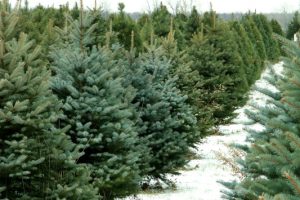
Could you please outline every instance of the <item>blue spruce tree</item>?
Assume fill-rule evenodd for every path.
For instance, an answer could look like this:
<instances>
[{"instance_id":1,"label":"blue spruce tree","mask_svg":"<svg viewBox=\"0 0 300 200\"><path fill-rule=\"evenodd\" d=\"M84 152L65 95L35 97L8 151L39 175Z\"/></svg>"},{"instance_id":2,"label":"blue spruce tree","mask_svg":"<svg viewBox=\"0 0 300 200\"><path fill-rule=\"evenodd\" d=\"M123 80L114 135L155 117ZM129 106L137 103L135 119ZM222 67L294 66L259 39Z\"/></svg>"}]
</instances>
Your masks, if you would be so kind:
<instances>
[{"instance_id":1,"label":"blue spruce tree","mask_svg":"<svg viewBox=\"0 0 300 200\"><path fill-rule=\"evenodd\" d=\"M199 141L200 133L196 131L196 119L189 104L187 104L187 96L183 95L180 90L176 87L176 78L170 77L170 63L163 52L161 47L157 48L152 45L149 48L147 53L142 54L137 58L131 60L128 65L128 82L138 91L132 103L135 104L138 113L139 119L137 124L139 128L138 135L140 141L144 146L148 148L147 159L148 167L144 169L143 174L148 177L166 181L166 174L177 174L178 169L187 163L191 154L190 148L195 147L195 143Z\"/></svg>"},{"instance_id":2,"label":"blue spruce tree","mask_svg":"<svg viewBox=\"0 0 300 200\"><path fill-rule=\"evenodd\" d=\"M92 16L81 11L80 21L69 18L69 34L59 46L51 52L50 56L52 60L52 68L55 75L52 86L54 92L63 103L63 110L65 117L61 119L59 124L64 126L68 125L72 126L67 133L83 154L78 160L78 163L86 164L90 169L92 178L92 182L104 199L110 199L130 194L138 189L138 185L140 178L139 160L140 154L137 143L137 135L134 123L134 110L130 103L136 92L130 87L125 88L122 84L122 76L124 76L122 69L122 63L113 58L113 53L109 49L94 47L94 30L96 26L92 23Z\"/></svg>"},{"instance_id":3,"label":"blue spruce tree","mask_svg":"<svg viewBox=\"0 0 300 200\"><path fill-rule=\"evenodd\" d=\"M263 107L258 105L254 105L260 112L249 112L248 114L253 120L262 124L266 127L264 131L260 132L256 132L252 131L249 138L252 143L250 147L246 148L247 156L240 162L246 177L241 183L226 183L230 191L225 192L225 199L259 199L263 200L276 199L295 200L300 198L300 178L299 171L300 165L299 158L300 154L299 147L300 142L299 111L299 97L300 87L299 65L300 51L299 47L291 42L281 39L284 43L285 49L288 57L284 58L284 77L268 77L267 79L272 85L276 85L280 92L275 92L274 90L260 89L258 90L270 97L269 105Z\"/></svg>"}]
</instances>

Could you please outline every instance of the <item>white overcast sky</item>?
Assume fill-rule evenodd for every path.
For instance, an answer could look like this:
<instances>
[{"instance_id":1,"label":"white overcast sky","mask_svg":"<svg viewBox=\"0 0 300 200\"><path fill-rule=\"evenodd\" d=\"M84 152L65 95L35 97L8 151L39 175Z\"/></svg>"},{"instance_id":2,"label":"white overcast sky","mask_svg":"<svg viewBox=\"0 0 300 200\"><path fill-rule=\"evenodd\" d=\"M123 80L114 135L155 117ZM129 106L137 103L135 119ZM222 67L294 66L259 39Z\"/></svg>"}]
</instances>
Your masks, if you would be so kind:
<instances>
[{"instance_id":1,"label":"white overcast sky","mask_svg":"<svg viewBox=\"0 0 300 200\"><path fill-rule=\"evenodd\" d=\"M102 6L105 9L111 11L117 11L118 3L123 2L125 5L125 12L140 12L149 11L149 6L151 10L156 5L161 1L166 5L174 7L179 2L185 2L189 5L194 5L201 11L205 11L209 10L210 1L211 3L212 1L213 9L220 13L225 12L229 13L236 12L245 12L249 11L266 12L268 13L273 12L284 12L282 11L292 12L300 9L300 0L160 0L97 0L97 4ZM76 1L79 2L79 0L28 0L30 7L33 7L39 4L39 3L45 6L50 6L54 5L56 7L67 2L72 6ZM84 0L84 5L93 8L95 0ZM17 0L11 0L10 2L14 5ZM24 3L25 0L20 0Z\"/></svg>"}]
</instances>

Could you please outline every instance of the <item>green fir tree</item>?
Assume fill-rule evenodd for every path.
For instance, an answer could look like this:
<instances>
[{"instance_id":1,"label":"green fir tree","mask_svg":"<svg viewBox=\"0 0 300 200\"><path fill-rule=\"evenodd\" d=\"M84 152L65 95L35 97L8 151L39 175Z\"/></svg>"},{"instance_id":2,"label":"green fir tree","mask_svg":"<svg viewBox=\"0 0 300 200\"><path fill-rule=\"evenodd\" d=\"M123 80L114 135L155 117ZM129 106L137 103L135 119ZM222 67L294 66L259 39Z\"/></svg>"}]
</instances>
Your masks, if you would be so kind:
<instances>
[{"instance_id":1,"label":"green fir tree","mask_svg":"<svg viewBox=\"0 0 300 200\"><path fill-rule=\"evenodd\" d=\"M213 115L213 116L219 123L227 117L232 115L233 110L244 101L244 94L248 89L247 79L245 71L242 66L242 59L239 54L237 45L234 41L233 33L225 23L220 23L207 34L200 33L194 36L191 47L188 50L189 59L193 61L192 70L197 70L201 79L203 92L202 97L202 101Z\"/></svg>"},{"instance_id":2,"label":"green fir tree","mask_svg":"<svg viewBox=\"0 0 300 200\"><path fill-rule=\"evenodd\" d=\"M60 111L62 104L52 92L50 86L51 72L47 70L43 60L40 59L41 55L41 47L35 45L34 42L29 40L27 35L23 33L19 35L18 39L14 38L14 33L17 22L17 14L15 11L11 13L2 8L0 18L1 19L0 30L1 39L0 44L0 189L0 199L7 199L95 199L99 199L97 192L90 183L90 174L86 167L75 163L81 154L65 133L67 128L55 128L55 124L62 116Z\"/></svg>"},{"instance_id":3,"label":"green fir tree","mask_svg":"<svg viewBox=\"0 0 300 200\"><path fill-rule=\"evenodd\" d=\"M257 26L262 36L264 43L266 51L267 58L271 61L277 61L280 55L280 51L278 43L272 36L273 32L271 24L266 17L262 14L255 14L253 15L252 15Z\"/></svg>"},{"instance_id":4,"label":"green fir tree","mask_svg":"<svg viewBox=\"0 0 300 200\"><path fill-rule=\"evenodd\" d=\"M283 30L281 26L277 20L273 19L269 22L271 23L272 31L277 34L281 36L284 36L285 35Z\"/></svg>"},{"instance_id":5,"label":"green fir tree","mask_svg":"<svg viewBox=\"0 0 300 200\"><path fill-rule=\"evenodd\" d=\"M168 35L169 31L169 27L171 20L172 17L168 10L166 6L161 2L159 7L155 8L153 12L151 13L151 17L154 29L155 36L156 35L160 37L165 37Z\"/></svg>"},{"instance_id":6,"label":"green fir tree","mask_svg":"<svg viewBox=\"0 0 300 200\"><path fill-rule=\"evenodd\" d=\"M175 40L173 27L170 25L170 31L167 38L163 39L162 42L163 54L169 59L171 63L170 72L171 76L178 77L176 81L177 86L181 91L184 95L188 96L187 103L191 105L193 109L193 112L197 119L197 128L201 136L209 135L211 132L209 131L213 125L212 113L206 109L206 103L203 99L203 94L205 91L202 87L203 85L201 77L198 71L192 68L193 62L191 62L188 55L186 51L180 51L177 47L177 41Z\"/></svg>"},{"instance_id":7,"label":"green fir tree","mask_svg":"<svg viewBox=\"0 0 300 200\"><path fill-rule=\"evenodd\" d=\"M266 51L264 43L263 38L260 32L251 15L249 14L242 19L242 23L252 43L253 44L258 56L258 58L261 62L263 64L267 57ZM262 70L264 66L262 64L261 68ZM259 77L258 75L257 79Z\"/></svg>"},{"instance_id":8,"label":"green fir tree","mask_svg":"<svg viewBox=\"0 0 300 200\"><path fill-rule=\"evenodd\" d=\"M189 16L187 21L185 25L185 34L186 40L190 41L193 35L201 31L201 20L200 15L197 10L195 6L192 9L190 16Z\"/></svg>"},{"instance_id":9,"label":"green fir tree","mask_svg":"<svg viewBox=\"0 0 300 200\"><path fill-rule=\"evenodd\" d=\"M141 50L142 46L142 42L139 33L137 25L134 20L129 17L125 12L124 10L125 6L123 3L119 3L119 13L116 15L112 17L112 27L114 31L118 33L117 35L119 43L123 45L124 45L125 49L130 50L131 46L131 39L132 31L134 34L133 43L135 48L139 51Z\"/></svg>"},{"instance_id":10,"label":"green fir tree","mask_svg":"<svg viewBox=\"0 0 300 200\"><path fill-rule=\"evenodd\" d=\"M286 37L291 40L295 39L294 38L294 34L298 32L300 28L300 18L299 13L297 10L294 14L292 21L289 23L288 28L286 33Z\"/></svg>"},{"instance_id":11,"label":"green fir tree","mask_svg":"<svg viewBox=\"0 0 300 200\"><path fill-rule=\"evenodd\" d=\"M232 23L233 32L237 41L238 46L241 58L242 58L243 62L243 67L244 67L248 85L251 86L255 81L261 72L261 69L263 64L258 57L257 52L256 52L253 44L248 36L248 35L242 24L236 21Z\"/></svg>"}]
</instances>

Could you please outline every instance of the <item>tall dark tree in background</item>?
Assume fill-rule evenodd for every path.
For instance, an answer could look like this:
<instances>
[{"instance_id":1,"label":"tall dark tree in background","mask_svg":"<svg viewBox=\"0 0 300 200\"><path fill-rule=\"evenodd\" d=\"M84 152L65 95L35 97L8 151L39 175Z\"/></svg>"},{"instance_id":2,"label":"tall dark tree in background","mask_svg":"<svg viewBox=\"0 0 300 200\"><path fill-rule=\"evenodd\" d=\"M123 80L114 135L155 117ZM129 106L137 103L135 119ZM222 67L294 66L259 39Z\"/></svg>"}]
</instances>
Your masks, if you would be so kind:
<instances>
[{"instance_id":1,"label":"tall dark tree in background","mask_svg":"<svg viewBox=\"0 0 300 200\"><path fill-rule=\"evenodd\" d=\"M113 16L112 17L113 26L113 30L118 33L117 38L118 36L119 43L124 45L124 46L128 51L131 47L131 38L132 34L134 34L133 41L135 46L139 51L142 47L142 42L137 28L137 24L126 14L124 10L125 6L123 3L119 3L119 12L117 15Z\"/></svg>"},{"instance_id":2,"label":"tall dark tree in background","mask_svg":"<svg viewBox=\"0 0 300 200\"><path fill-rule=\"evenodd\" d=\"M249 14L242 19L242 23L248 35L248 36L253 44L257 53L258 58L261 62L261 67L263 67L263 62L266 60L267 56L265 47L264 43L263 38L260 32L251 15Z\"/></svg>"},{"instance_id":3,"label":"tall dark tree in background","mask_svg":"<svg viewBox=\"0 0 300 200\"><path fill-rule=\"evenodd\" d=\"M168 10L166 6L161 3L163 2L161 2L159 7L155 8L151 15L155 35L159 36L160 37L165 37L167 36L169 32L169 28L171 21L172 16L171 15Z\"/></svg>"},{"instance_id":4,"label":"tall dark tree in background","mask_svg":"<svg viewBox=\"0 0 300 200\"><path fill-rule=\"evenodd\" d=\"M154 29L150 16L146 15L144 15L144 18L139 20L140 24L139 26L141 27L140 32L141 39L143 42L143 46L151 45L150 44L155 41L150 41L153 40L154 40Z\"/></svg>"},{"instance_id":5,"label":"tall dark tree in background","mask_svg":"<svg viewBox=\"0 0 300 200\"><path fill-rule=\"evenodd\" d=\"M243 62L243 65L247 79L247 82L249 86L253 84L257 77L259 73L262 64L261 62L257 60L257 54L255 51L253 44L249 38L248 35L243 26L240 22L234 21L236 22L233 22L231 26L232 26L234 37L238 39L238 43L237 41L239 51Z\"/></svg>"},{"instance_id":6,"label":"tall dark tree in background","mask_svg":"<svg viewBox=\"0 0 300 200\"><path fill-rule=\"evenodd\" d=\"M280 55L280 51L278 43L272 36L273 31L272 28L271 24L265 16L261 14L253 14L252 16L256 25L258 28L262 36L264 42L265 50L266 48L266 53L268 60L272 61L277 60Z\"/></svg>"},{"instance_id":7,"label":"tall dark tree in background","mask_svg":"<svg viewBox=\"0 0 300 200\"><path fill-rule=\"evenodd\" d=\"M300 18L299 13L297 10L294 14L292 21L289 23L286 35L287 38L291 40L294 38L294 34L299 31L300 27Z\"/></svg>"},{"instance_id":8,"label":"tall dark tree in background","mask_svg":"<svg viewBox=\"0 0 300 200\"><path fill-rule=\"evenodd\" d=\"M189 43L190 43L191 39L193 36L195 34L201 31L201 19L200 15L197 10L195 6L194 6L191 12L190 16L188 16L187 22L185 24L185 39L190 42L186 42Z\"/></svg>"},{"instance_id":9,"label":"tall dark tree in background","mask_svg":"<svg viewBox=\"0 0 300 200\"><path fill-rule=\"evenodd\" d=\"M270 21L273 32L281 36L284 36L285 35L283 30L281 26L277 20L273 19Z\"/></svg>"},{"instance_id":10,"label":"tall dark tree in background","mask_svg":"<svg viewBox=\"0 0 300 200\"><path fill-rule=\"evenodd\" d=\"M171 75L178 78L176 82L177 87L181 90L183 94L187 96L187 102L192 106L193 112L197 119L197 129L202 137L211 133L210 130L214 123L213 122L212 112L206 107L208 107L204 100L203 95L206 91L203 87L203 80L199 73L198 69L192 69L193 63L188 55L185 51L180 51L177 47L177 42L174 36L174 30L170 26L170 31L167 38L162 41L163 54L169 59L171 63L170 70Z\"/></svg>"},{"instance_id":11,"label":"tall dark tree in background","mask_svg":"<svg viewBox=\"0 0 300 200\"><path fill-rule=\"evenodd\" d=\"M95 45L99 45L103 46L106 45L107 37L108 36L106 36L108 32L112 31L110 26L111 21L108 21L105 16L104 9L103 11L101 7L95 7L91 12L93 16L92 20L93 18L92 24L96 24L95 30L94 31L96 39L96 41ZM78 17L73 17L73 19L78 19ZM113 39L111 38L112 41L109 42L113 42Z\"/></svg>"}]
</instances>

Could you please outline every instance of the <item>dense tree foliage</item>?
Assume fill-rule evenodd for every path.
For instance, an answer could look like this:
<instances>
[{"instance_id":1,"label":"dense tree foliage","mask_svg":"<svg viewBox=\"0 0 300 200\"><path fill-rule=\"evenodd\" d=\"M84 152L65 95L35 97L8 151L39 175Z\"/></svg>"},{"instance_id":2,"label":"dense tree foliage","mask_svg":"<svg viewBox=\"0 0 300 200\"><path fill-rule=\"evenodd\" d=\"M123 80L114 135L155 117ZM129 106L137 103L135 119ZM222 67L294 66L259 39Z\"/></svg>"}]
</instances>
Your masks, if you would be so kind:
<instances>
[{"instance_id":1,"label":"dense tree foliage","mask_svg":"<svg viewBox=\"0 0 300 200\"><path fill-rule=\"evenodd\" d=\"M172 16L171 15L168 10L166 6L161 3L163 2L161 2L159 7L155 8L155 9L151 14L152 21L154 29L154 33L160 37L166 37L169 32L169 28Z\"/></svg>"},{"instance_id":2,"label":"dense tree foliage","mask_svg":"<svg viewBox=\"0 0 300 200\"><path fill-rule=\"evenodd\" d=\"M1 10L1 26L0 31L1 35L0 82L0 117L0 192L1 199L61 199L65 198L72 199L98 199L97 192L89 183L90 179L90 172L83 166L75 163L81 154L65 133L67 128L62 127L55 128L55 124L61 117L61 104L50 88L51 72L46 69L45 62L39 58L41 54L41 48L35 45L33 41L29 40L27 34L21 33L17 39L12 37L14 34L15 26L17 22L17 13L13 12L9 14L6 10Z\"/></svg>"},{"instance_id":3,"label":"dense tree foliage","mask_svg":"<svg viewBox=\"0 0 300 200\"><path fill-rule=\"evenodd\" d=\"M212 29L211 32L203 36L201 34L194 37L191 47L188 50L189 58L194 61L191 67L194 70L198 71L200 78L201 76L202 90L202 101L209 105L207 108L212 109L213 117L221 121L221 120L226 118L242 100L244 94L247 89L247 78L245 73L245 69L243 69L242 60L238 52L238 47L234 40L233 34L226 24L218 24L217 28ZM226 32L226 34L222 33Z\"/></svg>"},{"instance_id":4,"label":"dense tree foliage","mask_svg":"<svg viewBox=\"0 0 300 200\"><path fill-rule=\"evenodd\" d=\"M191 154L190 147L194 146L200 138L201 133L196 131L196 119L192 112L191 106L186 102L187 98L176 86L175 78L170 77L169 72L171 65L163 54L162 49L150 45L146 53L142 54L138 59L129 66L128 79L132 86L137 89L137 94L133 101L139 114L139 120L137 124L139 128L138 132L139 140L150 150L146 153L151 156L148 157L149 169L146 175L165 180L167 173L176 174L178 168L183 167L188 161L187 157Z\"/></svg>"},{"instance_id":5,"label":"dense tree foliage","mask_svg":"<svg viewBox=\"0 0 300 200\"><path fill-rule=\"evenodd\" d=\"M242 169L246 177L241 183L225 183L231 190L225 193L226 199L299 199L299 175L298 171L299 167L299 106L299 63L300 51L298 45L284 40L285 45L285 49L288 57L284 58L284 68L283 77L279 76L274 72L271 76L264 78L272 85L277 86L278 90L267 90L263 88L258 88L258 91L262 92L270 98L268 106L253 105L257 112L248 112L249 116L255 121L264 125L265 129L260 132L250 132L250 140L252 145L246 149L247 154L245 159L241 160Z\"/></svg>"},{"instance_id":6,"label":"dense tree foliage","mask_svg":"<svg viewBox=\"0 0 300 200\"><path fill-rule=\"evenodd\" d=\"M300 28L300 18L298 10L296 13L295 11L292 21L289 23L286 35L288 39L292 39L294 38L294 34L298 32Z\"/></svg>"},{"instance_id":7,"label":"dense tree foliage","mask_svg":"<svg viewBox=\"0 0 300 200\"><path fill-rule=\"evenodd\" d=\"M137 24L126 14L124 10L125 6L122 2L119 5L119 13L116 15L112 16L112 27L114 31L118 33L117 38L118 36L118 40L123 46L124 44L125 49L130 50L132 44L133 46L139 50L142 48L142 44L140 36L140 32L138 31ZM100 21L96 22L99 23L99 22Z\"/></svg>"},{"instance_id":8,"label":"dense tree foliage","mask_svg":"<svg viewBox=\"0 0 300 200\"><path fill-rule=\"evenodd\" d=\"M55 73L53 84L52 88L55 94L62 100L65 117L61 119L59 125L70 125L71 127L67 133L75 144L85 153L78 159L78 163L86 163L90 170L94 186L98 188L102 196L106 199L111 199L116 196L128 195L133 191L137 189L140 175L139 170L139 162L140 152L138 149L136 133L134 122L134 116L130 102L135 94L129 87L125 88L122 85L122 70L112 58L111 53L107 49L91 46L94 28L93 24L87 24L94 20L76 21L70 20L70 34L67 39L63 48L59 46L50 54L53 61L51 65ZM81 23L88 23L83 26L89 27L86 31L80 29Z\"/></svg>"},{"instance_id":9,"label":"dense tree foliage","mask_svg":"<svg viewBox=\"0 0 300 200\"><path fill-rule=\"evenodd\" d=\"M2 0L0 4L0 164L0 199L113 199L136 193L144 182L149 183L151 179L167 181L167 174L176 174L192 157L191 151L204 136L213 133L214 126L227 121L233 116L234 109L245 102L247 93L264 68L265 60L276 61L280 55L278 44L272 36L273 32L281 34L278 24L269 21L262 15L248 13L239 21L224 21L212 10L203 14L198 13L195 7L190 11L171 14L162 3L150 13L144 13L137 21L129 16L123 3L119 3L119 13L108 13L95 5L93 9L86 10L77 4L71 9L68 4L56 8L39 6L31 9L27 0L22 7L11 8L8 0ZM291 171L290 177L298 176L296 172Z\"/></svg>"},{"instance_id":10,"label":"dense tree foliage","mask_svg":"<svg viewBox=\"0 0 300 200\"><path fill-rule=\"evenodd\" d=\"M232 26L233 32L235 38L238 38L238 43L237 41L238 46L238 50L242 59L242 66L244 67L244 71L246 76L248 86L252 85L256 79L259 75L260 69L261 69L263 64L262 63L258 58L257 52L255 51L254 44L253 44L248 36L243 24L240 23L236 21L237 22L233 22L231 26Z\"/></svg>"},{"instance_id":11,"label":"dense tree foliage","mask_svg":"<svg viewBox=\"0 0 300 200\"><path fill-rule=\"evenodd\" d=\"M273 32L281 36L284 36L284 32L281 26L277 20L273 19L270 21Z\"/></svg>"},{"instance_id":12,"label":"dense tree foliage","mask_svg":"<svg viewBox=\"0 0 300 200\"><path fill-rule=\"evenodd\" d=\"M189 17L185 25L185 32L186 40L190 40L188 39L192 38L193 34L195 34L201 31L201 20L200 15L197 10L194 6Z\"/></svg>"}]
</instances>

